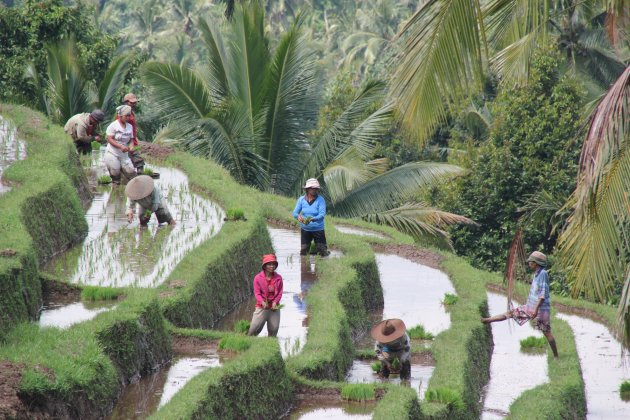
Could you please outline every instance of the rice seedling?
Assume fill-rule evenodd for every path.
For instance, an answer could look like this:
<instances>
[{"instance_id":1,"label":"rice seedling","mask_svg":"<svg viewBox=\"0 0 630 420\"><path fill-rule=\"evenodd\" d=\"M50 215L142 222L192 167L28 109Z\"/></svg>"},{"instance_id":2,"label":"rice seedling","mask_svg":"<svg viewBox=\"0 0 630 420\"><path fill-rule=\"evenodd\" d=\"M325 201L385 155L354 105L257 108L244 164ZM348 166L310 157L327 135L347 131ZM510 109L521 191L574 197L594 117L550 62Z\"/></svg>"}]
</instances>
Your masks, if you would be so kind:
<instances>
[{"instance_id":1,"label":"rice seedling","mask_svg":"<svg viewBox=\"0 0 630 420\"><path fill-rule=\"evenodd\" d=\"M153 169L148 167L145 167L143 171L144 176L145 175L152 176L154 173Z\"/></svg>"},{"instance_id":2,"label":"rice seedling","mask_svg":"<svg viewBox=\"0 0 630 420\"><path fill-rule=\"evenodd\" d=\"M418 325L408 330L409 337L412 339L430 340L434 340L434 335L431 333L426 331L424 327L422 325Z\"/></svg>"},{"instance_id":3,"label":"rice seedling","mask_svg":"<svg viewBox=\"0 0 630 420\"><path fill-rule=\"evenodd\" d=\"M97 141L92 141L91 144L92 149L96 151L98 151L101 147L101 143L100 143Z\"/></svg>"},{"instance_id":4,"label":"rice seedling","mask_svg":"<svg viewBox=\"0 0 630 420\"><path fill-rule=\"evenodd\" d=\"M222 338L219 344L219 349L224 350L230 350L238 352L247 350L251 345L251 340L245 337L239 336L227 336Z\"/></svg>"},{"instance_id":5,"label":"rice seedling","mask_svg":"<svg viewBox=\"0 0 630 420\"><path fill-rule=\"evenodd\" d=\"M233 209L228 209L226 215L226 220L230 221L245 220L246 220L245 215L243 210L238 208L231 208Z\"/></svg>"},{"instance_id":6,"label":"rice seedling","mask_svg":"<svg viewBox=\"0 0 630 420\"><path fill-rule=\"evenodd\" d=\"M537 351L544 350L546 346L546 339L543 337L530 336L520 341L521 349L523 351Z\"/></svg>"},{"instance_id":7,"label":"rice seedling","mask_svg":"<svg viewBox=\"0 0 630 420\"><path fill-rule=\"evenodd\" d=\"M446 306L450 306L455 304L457 303L459 298L458 297L457 295L446 293L442 302L442 304Z\"/></svg>"},{"instance_id":8,"label":"rice seedling","mask_svg":"<svg viewBox=\"0 0 630 420\"><path fill-rule=\"evenodd\" d=\"M235 332L241 334L246 334L249 330L250 326L250 322L246 320L238 320L234 327Z\"/></svg>"},{"instance_id":9,"label":"rice seedling","mask_svg":"<svg viewBox=\"0 0 630 420\"><path fill-rule=\"evenodd\" d=\"M427 390L425 394L425 400L431 402L436 402L446 404L449 408L459 410L464 409L465 406L461 397L457 392L451 389L447 388L436 388Z\"/></svg>"},{"instance_id":10,"label":"rice seedling","mask_svg":"<svg viewBox=\"0 0 630 420\"><path fill-rule=\"evenodd\" d=\"M619 390L621 399L625 401L630 401L630 380L626 380L620 384L620 386Z\"/></svg>"},{"instance_id":11,"label":"rice seedling","mask_svg":"<svg viewBox=\"0 0 630 420\"><path fill-rule=\"evenodd\" d=\"M122 290L120 289L108 287L102 287L88 286L83 288L81 292L81 298L84 300L92 301L113 300L117 298L122 295Z\"/></svg>"},{"instance_id":12,"label":"rice seedling","mask_svg":"<svg viewBox=\"0 0 630 420\"><path fill-rule=\"evenodd\" d=\"M371 364L371 368L374 373L378 373L381 369L381 363L379 362L374 362Z\"/></svg>"},{"instance_id":13,"label":"rice seedling","mask_svg":"<svg viewBox=\"0 0 630 420\"><path fill-rule=\"evenodd\" d=\"M366 401L375 399L375 388L373 384L346 384L342 386L341 393L341 397L346 400L355 401Z\"/></svg>"},{"instance_id":14,"label":"rice seedling","mask_svg":"<svg viewBox=\"0 0 630 420\"><path fill-rule=\"evenodd\" d=\"M103 176L99 176L97 180L97 183L102 185L109 184L112 182L112 178L108 175L101 175Z\"/></svg>"}]
</instances>

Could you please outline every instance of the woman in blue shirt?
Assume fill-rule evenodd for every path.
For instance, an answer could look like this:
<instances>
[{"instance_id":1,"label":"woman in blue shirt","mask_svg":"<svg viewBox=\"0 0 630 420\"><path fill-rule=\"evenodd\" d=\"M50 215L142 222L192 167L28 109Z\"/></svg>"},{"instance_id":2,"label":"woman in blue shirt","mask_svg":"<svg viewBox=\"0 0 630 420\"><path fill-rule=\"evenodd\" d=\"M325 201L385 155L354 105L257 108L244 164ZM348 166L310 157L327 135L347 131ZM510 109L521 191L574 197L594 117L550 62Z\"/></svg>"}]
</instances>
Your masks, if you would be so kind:
<instances>
[{"instance_id":1,"label":"woman in blue shirt","mask_svg":"<svg viewBox=\"0 0 630 420\"><path fill-rule=\"evenodd\" d=\"M301 234L301 246L300 255L307 255L309 249L312 241L314 240L316 245L317 253L324 257L331 253L327 250L327 245L324 228L324 220L326 213L326 207L325 200L319 194L320 185L316 178L307 179L304 189L306 193L298 199L292 216L300 222Z\"/></svg>"},{"instance_id":2,"label":"woman in blue shirt","mask_svg":"<svg viewBox=\"0 0 630 420\"><path fill-rule=\"evenodd\" d=\"M547 272L545 268L547 264L547 259L546 255L538 251L534 251L527 260L528 266L535 272L526 304L513 309L505 313L487 318L480 319L484 323L489 323L513 319L520 325L522 325L530 320L534 327L542 332L546 338L552 350L554 357L558 357L558 354L555 339L551 332L550 315L549 281Z\"/></svg>"}]
</instances>

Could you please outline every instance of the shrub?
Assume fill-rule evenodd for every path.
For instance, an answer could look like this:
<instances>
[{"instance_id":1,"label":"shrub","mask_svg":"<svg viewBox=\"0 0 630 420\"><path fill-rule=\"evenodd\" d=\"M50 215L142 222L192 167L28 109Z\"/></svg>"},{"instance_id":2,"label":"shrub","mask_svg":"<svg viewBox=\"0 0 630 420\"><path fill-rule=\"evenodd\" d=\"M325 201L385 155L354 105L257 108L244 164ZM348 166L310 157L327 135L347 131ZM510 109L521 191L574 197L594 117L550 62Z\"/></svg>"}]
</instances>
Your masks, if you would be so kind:
<instances>
[{"instance_id":1,"label":"shrub","mask_svg":"<svg viewBox=\"0 0 630 420\"><path fill-rule=\"evenodd\" d=\"M244 320L240 320L235 324L234 329L236 333L242 334L246 334L249 330L250 326L250 321Z\"/></svg>"},{"instance_id":2,"label":"shrub","mask_svg":"<svg viewBox=\"0 0 630 420\"><path fill-rule=\"evenodd\" d=\"M366 401L375 399L375 389L373 384L347 384L342 387L341 391L341 395L343 399L355 401Z\"/></svg>"},{"instance_id":3,"label":"shrub","mask_svg":"<svg viewBox=\"0 0 630 420\"><path fill-rule=\"evenodd\" d=\"M238 352L247 350L251 345L250 339L244 337L238 336L227 336L222 338L219 344L219 349L224 350L230 350Z\"/></svg>"},{"instance_id":4,"label":"shrub","mask_svg":"<svg viewBox=\"0 0 630 420\"><path fill-rule=\"evenodd\" d=\"M625 401L630 400L630 381L625 381L620 384L620 386L619 390L621 398Z\"/></svg>"},{"instance_id":5,"label":"shrub","mask_svg":"<svg viewBox=\"0 0 630 420\"><path fill-rule=\"evenodd\" d=\"M108 184L112 182L112 178L108 175L101 175L103 176L99 176L97 180L98 184Z\"/></svg>"},{"instance_id":6,"label":"shrub","mask_svg":"<svg viewBox=\"0 0 630 420\"><path fill-rule=\"evenodd\" d=\"M425 396L425 400L431 402L436 402L448 405L449 409L460 410L464 409L464 404L462 399L460 395L455 391L451 389L447 388L436 388L427 390Z\"/></svg>"},{"instance_id":7,"label":"shrub","mask_svg":"<svg viewBox=\"0 0 630 420\"><path fill-rule=\"evenodd\" d=\"M544 350L546 346L546 340L544 337L540 337L530 336L520 341L521 349L524 350Z\"/></svg>"},{"instance_id":8,"label":"shrub","mask_svg":"<svg viewBox=\"0 0 630 420\"><path fill-rule=\"evenodd\" d=\"M82 289L81 294L81 298L84 300L95 301L108 300L112 300L116 299L123 294L122 289L116 288L91 286L87 286Z\"/></svg>"},{"instance_id":9,"label":"shrub","mask_svg":"<svg viewBox=\"0 0 630 420\"><path fill-rule=\"evenodd\" d=\"M433 340L434 337L432 333L426 331L424 327L422 325L418 325L408 330L409 337L412 339Z\"/></svg>"},{"instance_id":10,"label":"shrub","mask_svg":"<svg viewBox=\"0 0 630 420\"><path fill-rule=\"evenodd\" d=\"M448 306L456 304L459 298L457 295L446 293L442 302L443 305Z\"/></svg>"}]
</instances>

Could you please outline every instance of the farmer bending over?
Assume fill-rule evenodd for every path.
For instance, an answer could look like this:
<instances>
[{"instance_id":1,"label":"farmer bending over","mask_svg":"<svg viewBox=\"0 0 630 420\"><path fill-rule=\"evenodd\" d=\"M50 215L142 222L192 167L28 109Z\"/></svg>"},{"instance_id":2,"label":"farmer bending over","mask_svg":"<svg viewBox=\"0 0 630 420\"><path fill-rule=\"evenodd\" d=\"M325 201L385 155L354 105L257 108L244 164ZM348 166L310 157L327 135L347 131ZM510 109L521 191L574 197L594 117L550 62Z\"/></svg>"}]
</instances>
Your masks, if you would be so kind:
<instances>
[{"instance_id":1,"label":"farmer bending over","mask_svg":"<svg viewBox=\"0 0 630 420\"><path fill-rule=\"evenodd\" d=\"M166 223L173 225L176 223L165 204L162 198L159 188L155 188L154 182L152 178L146 175L140 175L130 180L125 189L125 193L128 198L127 203L127 217L130 224L133 220L136 207L136 204L140 206L139 213L140 224L144 226L148 224L152 214L155 213L159 224Z\"/></svg>"},{"instance_id":2,"label":"farmer bending over","mask_svg":"<svg viewBox=\"0 0 630 420\"><path fill-rule=\"evenodd\" d=\"M410 363L411 355L410 337L408 336L404 322L399 319L388 319L380 322L373 327L370 334L372 338L376 341L375 350L377 357L381 363L381 369L378 374L388 379L390 373L399 373L402 380L411 378L411 367Z\"/></svg>"},{"instance_id":3,"label":"farmer bending over","mask_svg":"<svg viewBox=\"0 0 630 420\"><path fill-rule=\"evenodd\" d=\"M92 150L91 142L96 141L100 142L102 138L95 132L98 126L105 118L104 112L99 109L95 109L90 113L85 113L77 114L70 118L64 126L64 130L73 140L78 153L83 154L89 154Z\"/></svg>"},{"instance_id":4,"label":"farmer bending over","mask_svg":"<svg viewBox=\"0 0 630 420\"><path fill-rule=\"evenodd\" d=\"M557 349L555 339L551 332L550 317L550 308L549 285L548 273L545 269L547 262L546 255L535 250L527 259L528 265L530 269L534 270L534 275L526 304L499 315L480 319L484 323L489 323L503 321L507 319L514 319L520 326L531 320L534 328L540 330L546 338L552 350L554 357L558 357Z\"/></svg>"}]
</instances>

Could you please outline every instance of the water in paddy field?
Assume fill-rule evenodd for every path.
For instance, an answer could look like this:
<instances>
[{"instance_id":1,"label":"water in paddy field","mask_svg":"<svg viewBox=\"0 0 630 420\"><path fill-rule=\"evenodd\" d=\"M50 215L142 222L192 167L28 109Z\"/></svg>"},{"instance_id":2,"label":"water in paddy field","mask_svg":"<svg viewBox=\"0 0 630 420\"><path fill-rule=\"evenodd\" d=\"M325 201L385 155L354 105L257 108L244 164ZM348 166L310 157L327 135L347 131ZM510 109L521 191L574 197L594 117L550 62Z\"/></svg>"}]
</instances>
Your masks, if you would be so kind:
<instances>
[{"instance_id":1,"label":"water in paddy field","mask_svg":"<svg viewBox=\"0 0 630 420\"><path fill-rule=\"evenodd\" d=\"M9 167L13 163L18 160L22 160L26 158L26 147L25 143L17 138L17 130L9 121L0 116L0 195L7 192L12 188L2 183L2 175L5 169Z\"/></svg>"},{"instance_id":2,"label":"water in paddy field","mask_svg":"<svg viewBox=\"0 0 630 420\"><path fill-rule=\"evenodd\" d=\"M335 225L335 227L338 231L346 234L350 234L362 236L377 237L375 238L387 239L387 237L379 232L371 231L354 227L346 226Z\"/></svg>"},{"instance_id":3,"label":"water in paddy field","mask_svg":"<svg viewBox=\"0 0 630 420\"><path fill-rule=\"evenodd\" d=\"M587 409L587 416L588 420L630 419L630 402L621 399L619 389L622 382L630 380L630 355L623 348L620 342L613 337L605 325L587 318L566 313L558 313L557 317L568 322L573 331L585 386ZM562 342L558 342L558 351L562 358Z\"/></svg>"},{"instance_id":4,"label":"water in paddy field","mask_svg":"<svg viewBox=\"0 0 630 420\"><path fill-rule=\"evenodd\" d=\"M51 303L47 301L44 306L39 319L39 323L40 327L48 327L67 328L77 323L85 321L93 318L98 314L115 308L115 304L111 303L95 302Z\"/></svg>"},{"instance_id":5,"label":"water in paddy field","mask_svg":"<svg viewBox=\"0 0 630 420\"><path fill-rule=\"evenodd\" d=\"M124 390L109 419L142 419L147 418L171 400L175 394L181 390L191 379L208 369L220 367L233 356L232 354L220 355L214 350L207 350L202 354L177 356L169 365L159 371L144 377L136 383L128 385Z\"/></svg>"},{"instance_id":6,"label":"water in paddy field","mask_svg":"<svg viewBox=\"0 0 630 420\"><path fill-rule=\"evenodd\" d=\"M150 166L161 175L155 182L177 224L173 226L159 225L154 214L147 227L140 227L137 213L132 223L127 222L124 186L102 186L97 188L94 199L86 214L89 232L83 243L67 251L47 265L46 270L73 283L98 286L119 287L155 287L162 283L187 253L218 232L223 224L224 213L216 204L190 191L187 176L177 169ZM102 163L104 148L93 152L91 163L92 178L107 172Z\"/></svg>"},{"instance_id":7,"label":"water in paddy field","mask_svg":"<svg viewBox=\"0 0 630 420\"><path fill-rule=\"evenodd\" d=\"M450 327L450 316L442 303L445 293L456 294L450 280L446 274L439 270L422 265L396 255L376 254L376 256L384 298L383 319L398 318L403 320L407 328L410 329L417 325L422 325L426 331L436 335Z\"/></svg>"},{"instance_id":8,"label":"water in paddy field","mask_svg":"<svg viewBox=\"0 0 630 420\"><path fill-rule=\"evenodd\" d=\"M348 402L333 404L326 404L323 406L315 401L301 401L291 412L288 418L291 420L317 420L321 419L334 420L366 420L372 418L372 414L377 403L373 402L362 403L358 402Z\"/></svg>"},{"instance_id":9,"label":"water in paddy field","mask_svg":"<svg viewBox=\"0 0 630 420\"><path fill-rule=\"evenodd\" d=\"M346 377L346 381L352 383L376 383L374 382L397 384L410 387L417 392L419 399L423 399L430 379L435 368L433 365L411 364L411 378L406 381L402 381L398 375L393 374L387 379L381 377L371 369L371 364L377 360L373 360L355 360L351 368Z\"/></svg>"},{"instance_id":10,"label":"water in paddy field","mask_svg":"<svg viewBox=\"0 0 630 420\"><path fill-rule=\"evenodd\" d=\"M520 341L530 336L543 337L542 333L536 330L528 323L520 326L513 321L508 320L501 322L496 322L491 324L494 345L490 369L490 380L485 389L485 395L482 419L495 419L504 418L508 413L510 404L520 395L527 390L548 382L548 368L546 351L539 353L523 353L520 348ZM507 311L507 296L496 293L487 292L490 315L502 314Z\"/></svg>"}]
</instances>

